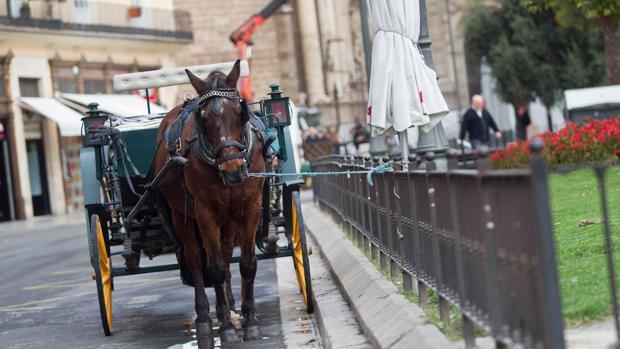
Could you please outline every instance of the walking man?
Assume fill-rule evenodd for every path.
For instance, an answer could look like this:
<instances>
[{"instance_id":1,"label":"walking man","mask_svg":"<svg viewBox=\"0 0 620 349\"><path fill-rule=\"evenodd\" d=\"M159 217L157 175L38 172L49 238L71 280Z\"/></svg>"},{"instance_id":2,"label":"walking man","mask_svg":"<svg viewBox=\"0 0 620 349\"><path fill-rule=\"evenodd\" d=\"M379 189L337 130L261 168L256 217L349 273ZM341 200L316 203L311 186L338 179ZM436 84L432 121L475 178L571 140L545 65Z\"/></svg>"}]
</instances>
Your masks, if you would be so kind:
<instances>
[{"instance_id":1,"label":"walking man","mask_svg":"<svg viewBox=\"0 0 620 349\"><path fill-rule=\"evenodd\" d=\"M460 137L461 142L465 138L466 132L469 136L469 140L474 150L482 145L489 146L490 142L489 129L491 128L495 133L495 137L499 139L502 135L490 113L484 108L485 103L484 98L480 95L474 95L472 98L472 104L463 117L460 133Z\"/></svg>"}]
</instances>

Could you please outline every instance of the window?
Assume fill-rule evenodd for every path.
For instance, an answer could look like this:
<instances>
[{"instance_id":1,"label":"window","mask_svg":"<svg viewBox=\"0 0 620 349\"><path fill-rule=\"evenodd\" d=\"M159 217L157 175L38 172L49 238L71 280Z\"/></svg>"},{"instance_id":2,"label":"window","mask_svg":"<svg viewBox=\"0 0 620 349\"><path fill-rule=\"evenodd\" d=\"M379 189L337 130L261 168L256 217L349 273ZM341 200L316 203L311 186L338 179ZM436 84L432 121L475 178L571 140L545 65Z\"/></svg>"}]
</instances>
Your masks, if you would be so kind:
<instances>
[{"instance_id":1,"label":"window","mask_svg":"<svg viewBox=\"0 0 620 349\"><path fill-rule=\"evenodd\" d=\"M0 76L0 98L2 98L6 96L5 86L4 79L4 78L1 74Z\"/></svg>"},{"instance_id":2,"label":"window","mask_svg":"<svg viewBox=\"0 0 620 349\"><path fill-rule=\"evenodd\" d=\"M104 93L105 91L105 82L101 80L84 80L83 85L84 83L84 93L89 94L93 94Z\"/></svg>"},{"instance_id":3,"label":"window","mask_svg":"<svg viewBox=\"0 0 620 349\"><path fill-rule=\"evenodd\" d=\"M74 0L74 6L78 8L84 8L88 7L88 0Z\"/></svg>"},{"instance_id":4,"label":"window","mask_svg":"<svg viewBox=\"0 0 620 349\"><path fill-rule=\"evenodd\" d=\"M60 79L57 81L58 85L58 91L62 93L76 93L78 92L77 88L77 84L75 80L73 79Z\"/></svg>"},{"instance_id":5,"label":"window","mask_svg":"<svg viewBox=\"0 0 620 349\"><path fill-rule=\"evenodd\" d=\"M39 86L39 79L33 78L19 78L20 96L23 97L40 97Z\"/></svg>"}]
</instances>

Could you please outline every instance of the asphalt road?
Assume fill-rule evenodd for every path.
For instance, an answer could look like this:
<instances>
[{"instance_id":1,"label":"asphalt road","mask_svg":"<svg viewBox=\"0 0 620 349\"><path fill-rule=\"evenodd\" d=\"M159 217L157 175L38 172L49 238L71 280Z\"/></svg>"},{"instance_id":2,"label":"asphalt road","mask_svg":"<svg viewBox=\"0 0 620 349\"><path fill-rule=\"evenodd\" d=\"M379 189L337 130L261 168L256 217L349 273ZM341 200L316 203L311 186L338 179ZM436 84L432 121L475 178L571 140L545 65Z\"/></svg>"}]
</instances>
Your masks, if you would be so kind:
<instances>
[{"instance_id":1,"label":"asphalt road","mask_svg":"<svg viewBox=\"0 0 620 349\"><path fill-rule=\"evenodd\" d=\"M94 280L92 281L86 240L83 225L75 220L66 224L49 224L43 219L34 224L0 224L0 348L194 348L192 324L195 316L192 289L181 284L177 271L114 278L115 290L113 294L113 336L105 337L102 331ZM281 314L276 264L273 260L259 261L255 287L258 319L261 323L262 340L234 345L226 348L286 348L282 329L282 318L299 318L294 314ZM239 272L235 264L232 268L234 291L238 309L240 305ZM174 255L156 257L152 262L165 264L175 261ZM210 288L208 292L214 319L214 294ZM318 338L311 338L308 342L319 342ZM143 262L149 261L143 256Z\"/></svg>"}]
</instances>

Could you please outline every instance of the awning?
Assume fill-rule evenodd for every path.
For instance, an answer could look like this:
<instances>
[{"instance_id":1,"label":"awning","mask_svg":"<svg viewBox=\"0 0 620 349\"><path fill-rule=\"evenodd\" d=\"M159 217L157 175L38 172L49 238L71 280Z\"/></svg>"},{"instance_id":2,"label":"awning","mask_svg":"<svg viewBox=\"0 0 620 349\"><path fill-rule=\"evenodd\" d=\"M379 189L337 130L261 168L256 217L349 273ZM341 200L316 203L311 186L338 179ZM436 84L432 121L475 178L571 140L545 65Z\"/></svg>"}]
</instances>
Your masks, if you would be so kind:
<instances>
[{"instance_id":1,"label":"awning","mask_svg":"<svg viewBox=\"0 0 620 349\"><path fill-rule=\"evenodd\" d=\"M566 109L570 110L609 105L620 105L620 85L612 85L614 86L609 86L590 88L567 90L565 91Z\"/></svg>"},{"instance_id":2,"label":"awning","mask_svg":"<svg viewBox=\"0 0 620 349\"><path fill-rule=\"evenodd\" d=\"M33 97L21 97L20 102L21 106L31 111L55 121L58 125L61 136L79 136L81 133L82 123L81 118L84 116L53 98Z\"/></svg>"},{"instance_id":3,"label":"awning","mask_svg":"<svg viewBox=\"0 0 620 349\"><path fill-rule=\"evenodd\" d=\"M99 104L99 109L110 114L121 116L134 116L148 114L146 100L136 95L96 94L77 94L61 93L59 96L61 100L76 103L85 110L89 104L94 102ZM151 102L150 107L151 113L164 113L168 111L160 106Z\"/></svg>"},{"instance_id":4,"label":"awning","mask_svg":"<svg viewBox=\"0 0 620 349\"><path fill-rule=\"evenodd\" d=\"M419 126L422 131L428 132L448 114L449 110L438 86L436 73L424 63L424 58L417 45L420 33L420 18L419 1L403 0L369 0L369 10L375 32L373 47L369 97L368 120L373 130L373 135L390 135L404 131L413 126Z\"/></svg>"}]
</instances>

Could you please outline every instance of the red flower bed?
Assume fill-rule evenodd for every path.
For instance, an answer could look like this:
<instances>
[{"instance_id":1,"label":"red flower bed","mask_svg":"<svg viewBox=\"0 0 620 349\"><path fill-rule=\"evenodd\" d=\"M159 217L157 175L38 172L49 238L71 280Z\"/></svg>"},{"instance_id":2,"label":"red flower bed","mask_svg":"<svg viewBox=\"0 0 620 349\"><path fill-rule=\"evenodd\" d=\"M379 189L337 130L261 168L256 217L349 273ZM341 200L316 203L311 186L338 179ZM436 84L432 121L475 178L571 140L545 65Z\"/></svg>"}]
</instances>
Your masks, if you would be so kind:
<instances>
[{"instance_id":1,"label":"red flower bed","mask_svg":"<svg viewBox=\"0 0 620 349\"><path fill-rule=\"evenodd\" d=\"M562 165L595 162L604 162L616 160L620 157L620 116L604 120L594 120L584 125L578 125L570 123L563 129L557 132L547 132L536 137L541 138L545 143L544 153L551 168L556 168ZM529 142L519 141L510 145L503 150L499 150L492 154L490 158L495 169L523 168L528 166L530 158Z\"/></svg>"}]
</instances>

